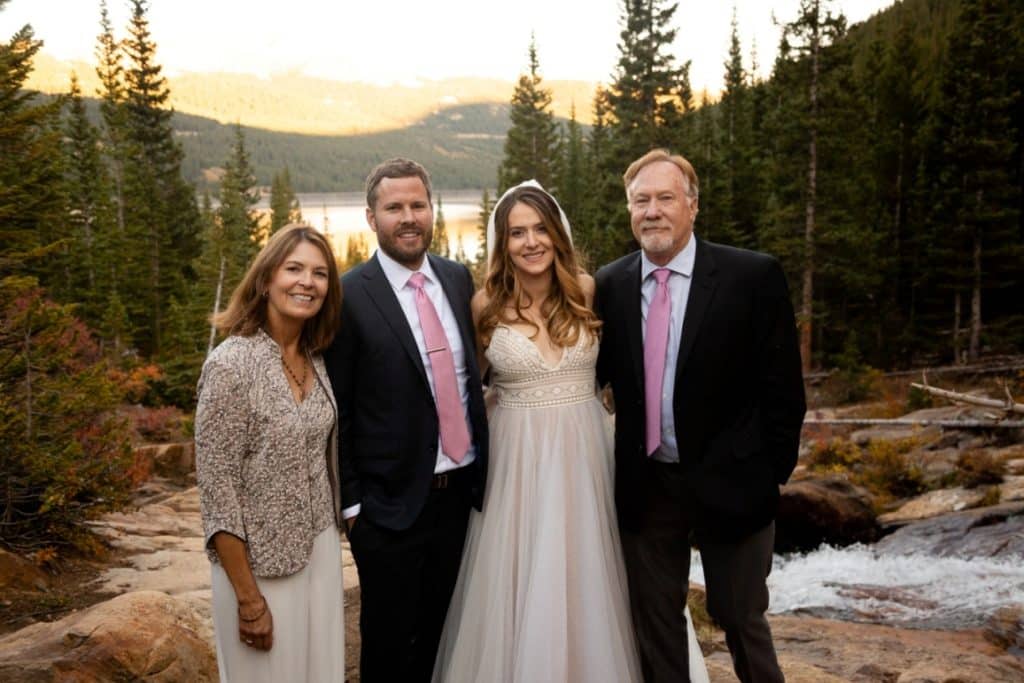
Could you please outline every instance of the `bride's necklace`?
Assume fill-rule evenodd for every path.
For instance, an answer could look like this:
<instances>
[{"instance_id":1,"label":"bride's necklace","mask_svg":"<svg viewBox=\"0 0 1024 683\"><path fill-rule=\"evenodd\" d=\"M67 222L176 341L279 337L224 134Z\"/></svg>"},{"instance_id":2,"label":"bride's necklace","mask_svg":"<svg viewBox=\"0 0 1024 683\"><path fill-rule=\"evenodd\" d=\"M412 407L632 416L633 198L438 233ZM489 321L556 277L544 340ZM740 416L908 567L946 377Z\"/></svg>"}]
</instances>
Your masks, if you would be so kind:
<instances>
[{"instance_id":1,"label":"bride's necklace","mask_svg":"<svg viewBox=\"0 0 1024 683\"><path fill-rule=\"evenodd\" d=\"M308 364L304 355L302 359L302 373L301 380L295 373L282 354L281 359L283 365L287 372L297 385L299 389L299 402L305 401L306 395L305 385L308 374Z\"/></svg>"}]
</instances>

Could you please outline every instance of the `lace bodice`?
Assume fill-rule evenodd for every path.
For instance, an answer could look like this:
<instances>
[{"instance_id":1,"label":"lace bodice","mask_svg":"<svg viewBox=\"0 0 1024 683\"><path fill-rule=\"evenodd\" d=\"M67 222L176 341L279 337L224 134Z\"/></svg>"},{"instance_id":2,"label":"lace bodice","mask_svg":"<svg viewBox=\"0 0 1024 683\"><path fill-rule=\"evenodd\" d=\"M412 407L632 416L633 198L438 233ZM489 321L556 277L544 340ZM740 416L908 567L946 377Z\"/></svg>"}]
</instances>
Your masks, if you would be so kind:
<instances>
[{"instance_id":1,"label":"lace bodice","mask_svg":"<svg viewBox=\"0 0 1024 683\"><path fill-rule=\"evenodd\" d=\"M594 399L596 387L595 366L598 353L598 341L583 334L574 346L564 349L560 361L554 365L547 364L534 342L523 333L506 326L500 325L495 329L485 354L492 368L492 384L497 391L498 406L521 408L539 408L576 403Z\"/></svg>"}]
</instances>

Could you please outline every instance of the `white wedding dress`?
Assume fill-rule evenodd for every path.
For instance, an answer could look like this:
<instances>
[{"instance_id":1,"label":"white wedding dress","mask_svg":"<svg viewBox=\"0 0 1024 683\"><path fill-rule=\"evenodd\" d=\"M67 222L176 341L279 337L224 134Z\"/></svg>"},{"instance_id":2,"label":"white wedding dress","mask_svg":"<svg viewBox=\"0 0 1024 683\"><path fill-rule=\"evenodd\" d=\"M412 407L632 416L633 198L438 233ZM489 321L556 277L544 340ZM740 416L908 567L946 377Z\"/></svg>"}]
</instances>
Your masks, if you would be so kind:
<instances>
[{"instance_id":1,"label":"white wedding dress","mask_svg":"<svg viewBox=\"0 0 1024 683\"><path fill-rule=\"evenodd\" d=\"M460 573L440 644L433 678L434 682L519 683L622 683L642 680L628 604L627 584L614 512L612 427L609 417L595 394L597 343L583 337L552 366L545 362L535 344L520 331L499 325L486 351L498 400L490 419L490 466L483 512L472 514ZM691 625L688 644L692 682L708 682L707 671Z\"/></svg>"}]
</instances>

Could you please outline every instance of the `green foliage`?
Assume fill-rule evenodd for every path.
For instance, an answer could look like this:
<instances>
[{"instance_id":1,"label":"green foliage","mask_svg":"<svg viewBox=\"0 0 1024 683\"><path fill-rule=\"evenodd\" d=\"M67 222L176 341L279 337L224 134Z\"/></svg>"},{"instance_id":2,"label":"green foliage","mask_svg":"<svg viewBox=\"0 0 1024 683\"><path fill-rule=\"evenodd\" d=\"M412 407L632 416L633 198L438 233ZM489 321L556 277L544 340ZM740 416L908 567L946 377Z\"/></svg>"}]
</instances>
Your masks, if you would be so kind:
<instances>
[{"instance_id":1,"label":"green foliage","mask_svg":"<svg viewBox=\"0 0 1024 683\"><path fill-rule=\"evenodd\" d=\"M437 200L437 205L430 248L431 252L446 258L451 256L450 244L446 227L446 221L444 215L442 197L438 193Z\"/></svg>"},{"instance_id":2,"label":"green foliage","mask_svg":"<svg viewBox=\"0 0 1024 683\"><path fill-rule=\"evenodd\" d=\"M543 88L535 41L531 38L529 49L529 73L521 75L512 96L510 113L511 125L507 132L504 147L504 158L498 171L498 191L500 195L510 187L526 180L534 179L551 192L558 192L555 184L560 142L557 123L551 110L552 95L550 89Z\"/></svg>"},{"instance_id":3,"label":"green foliage","mask_svg":"<svg viewBox=\"0 0 1024 683\"><path fill-rule=\"evenodd\" d=\"M270 234L274 233L285 225L303 221L299 202L292 184L289 168L286 164L280 172L274 174L271 186L270 205L271 215ZM255 172L251 169L250 174Z\"/></svg>"},{"instance_id":4,"label":"green foliage","mask_svg":"<svg viewBox=\"0 0 1024 683\"><path fill-rule=\"evenodd\" d=\"M11 547L27 548L45 544L75 544L84 540L79 523L125 502L128 491L131 456L128 426L112 412L123 397L88 330L72 315L70 306L51 303L32 279L10 277L0 281L0 451L0 480L5 482L0 490L0 542Z\"/></svg>"},{"instance_id":5,"label":"green foliage","mask_svg":"<svg viewBox=\"0 0 1024 683\"><path fill-rule=\"evenodd\" d=\"M828 442L820 442L814 444L808 457L807 464L809 468L816 471L829 473L849 471L862 462L862 457L860 449L856 444L844 439L835 438Z\"/></svg>"},{"instance_id":6,"label":"green foliage","mask_svg":"<svg viewBox=\"0 0 1024 683\"><path fill-rule=\"evenodd\" d=\"M908 391L906 405L906 411L909 412L930 408L934 406L934 401L931 394L923 390L916 387L911 387Z\"/></svg>"},{"instance_id":7,"label":"green foliage","mask_svg":"<svg viewBox=\"0 0 1024 683\"><path fill-rule=\"evenodd\" d=\"M349 235L346 247L345 258L339 262L339 269L342 273L346 272L352 268L363 263L368 259L370 254L368 244L365 237L362 233L355 233Z\"/></svg>"},{"instance_id":8,"label":"green foliage","mask_svg":"<svg viewBox=\"0 0 1024 683\"><path fill-rule=\"evenodd\" d=\"M841 404L854 403L877 397L880 391L881 373L863 363L856 333L851 330L840 353L834 355L832 361L837 370L828 381L828 391L833 400Z\"/></svg>"},{"instance_id":9,"label":"green foliage","mask_svg":"<svg viewBox=\"0 0 1024 683\"><path fill-rule=\"evenodd\" d=\"M870 442L863 457L863 463L854 480L884 499L888 497L903 498L918 495L927 489L922 468L906 456L917 446L916 440L912 438L896 441L884 440Z\"/></svg>"},{"instance_id":10,"label":"green foliage","mask_svg":"<svg viewBox=\"0 0 1024 683\"><path fill-rule=\"evenodd\" d=\"M31 27L25 26L6 42L0 42L0 276L16 273L33 275L55 280L62 277L61 260L53 257L64 249L65 230L62 218L63 198L59 120L60 100L37 104L35 94L24 90L23 86L32 68L32 60L43 43L35 39Z\"/></svg>"},{"instance_id":11,"label":"green foliage","mask_svg":"<svg viewBox=\"0 0 1024 683\"><path fill-rule=\"evenodd\" d=\"M482 193L477 225L478 239L478 247L474 262L471 268L475 284L478 288L482 286L489 266L487 259L488 254L487 235L487 225L496 200L492 200L489 191L485 188Z\"/></svg>"}]
</instances>

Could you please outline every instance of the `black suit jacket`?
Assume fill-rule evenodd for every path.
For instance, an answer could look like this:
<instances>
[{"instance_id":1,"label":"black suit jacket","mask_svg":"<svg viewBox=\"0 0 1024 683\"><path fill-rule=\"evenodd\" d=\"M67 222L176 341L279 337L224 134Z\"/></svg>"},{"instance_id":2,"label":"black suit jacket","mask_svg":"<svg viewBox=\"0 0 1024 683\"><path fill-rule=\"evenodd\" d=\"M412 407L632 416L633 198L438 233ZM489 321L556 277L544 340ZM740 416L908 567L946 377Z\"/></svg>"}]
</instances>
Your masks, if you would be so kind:
<instances>
[{"instance_id":1,"label":"black suit jacket","mask_svg":"<svg viewBox=\"0 0 1024 683\"><path fill-rule=\"evenodd\" d=\"M409 528L419 515L428 496L438 451L439 429L436 408L418 348L400 304L376 256L342 277L343 297L340 331L324 357L338 405L341 497L343 508L361 503L361 513L378 526L399 530ZM463 265L429 254L430 263L456 316L465 351L471 434L477 457L471 465L473 476L472 496L475 507L481 508L488 456L488 434L470 308L474 286L471 275Z\"/></svg>"},{"instance_id":2,"label":"black suit jacket","mask_svg":"<svg viewBox=\"0 0 1024 683\"><path fill-rule=\"evenodd\" d=\"M778 486L787 480L796 463L805 402L794 315L783 271L774 257L697 240L694 266L677 359L673 407L680 460L686 486L682 502L700 540L735 540L756 531L774 519L779 497ZM599 380L612 385L616 409L616 500L620 524L629 529L643 524L641 511L645 432L643 342L641 308L641 253L636 251L604 267L596 274L596 307L604 323L598 367Z\"/></svg>"}]
</instances>

